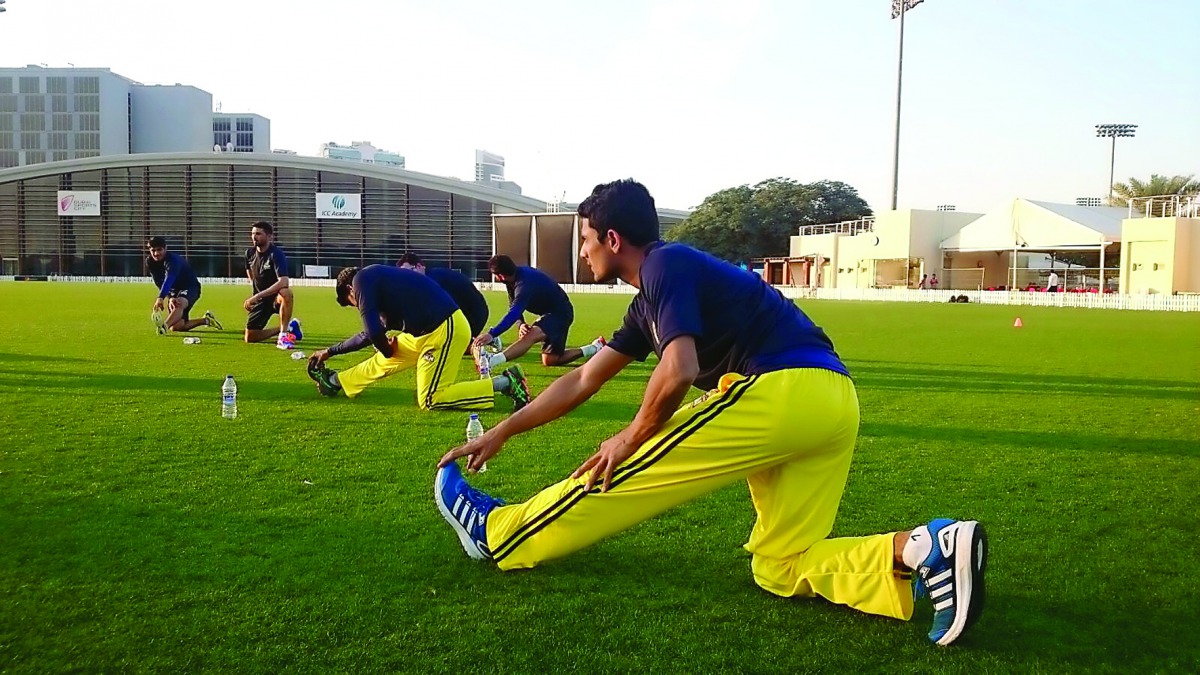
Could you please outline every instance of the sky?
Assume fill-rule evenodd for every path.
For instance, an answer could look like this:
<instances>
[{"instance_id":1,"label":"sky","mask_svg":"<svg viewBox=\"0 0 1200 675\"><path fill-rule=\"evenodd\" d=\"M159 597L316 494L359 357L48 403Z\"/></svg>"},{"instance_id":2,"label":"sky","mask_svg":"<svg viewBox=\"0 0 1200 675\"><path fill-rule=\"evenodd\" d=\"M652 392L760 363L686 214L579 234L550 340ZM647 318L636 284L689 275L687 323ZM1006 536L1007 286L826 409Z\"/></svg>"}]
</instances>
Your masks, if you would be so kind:
<instances>
[{"instance_id":1,"label":"sky","mask_svg":"<svg viewBox=\"0 0 1200 675\"><path fill-rule=\"evenodd\" d=\"M271 119L272 147L316 156L323 142L365 141L405 156L410 170L472 180L475 148L505 156L507 177L536 199L579 201L598 183L630 176L646 184L662 208L691 209L716 191L773 178L845 181L877 211L890 209L900 22L890 19L890 0L583 0L234 0L8 0L0 20L0 66L104 67L144 84L189 84L208 91L225 112L255 112ZM1138 123L1136 137L1116 141L1115 179L1200 173L1200 17L1198 0L928 0L909 11L905 23L899 208L931 208L950 203L962 211L985 212L1014 197L1060 202L1107 195L1112 141L1095 137L1096 123Z\"/></svg>"}]
</instances>

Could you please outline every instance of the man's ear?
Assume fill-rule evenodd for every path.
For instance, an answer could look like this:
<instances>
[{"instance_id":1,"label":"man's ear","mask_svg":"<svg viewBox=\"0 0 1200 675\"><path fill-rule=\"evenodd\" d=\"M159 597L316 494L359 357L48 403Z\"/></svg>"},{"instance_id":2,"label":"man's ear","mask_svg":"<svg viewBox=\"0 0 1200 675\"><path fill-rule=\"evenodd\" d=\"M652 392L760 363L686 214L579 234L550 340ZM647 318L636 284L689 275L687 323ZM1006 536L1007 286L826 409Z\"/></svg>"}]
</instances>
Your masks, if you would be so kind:
<instances>
[{"instance_id":1,"label":"man's ear","mask_svg":"<svg viewBox=\"0 0 1200 675\"><path fill-rule=\"evenodd\" d=\"M619 233L613 229L609 229L606 233L605 237L607 245L613 253L619 253L623 243Z\"/></svg>"}]
</instances>

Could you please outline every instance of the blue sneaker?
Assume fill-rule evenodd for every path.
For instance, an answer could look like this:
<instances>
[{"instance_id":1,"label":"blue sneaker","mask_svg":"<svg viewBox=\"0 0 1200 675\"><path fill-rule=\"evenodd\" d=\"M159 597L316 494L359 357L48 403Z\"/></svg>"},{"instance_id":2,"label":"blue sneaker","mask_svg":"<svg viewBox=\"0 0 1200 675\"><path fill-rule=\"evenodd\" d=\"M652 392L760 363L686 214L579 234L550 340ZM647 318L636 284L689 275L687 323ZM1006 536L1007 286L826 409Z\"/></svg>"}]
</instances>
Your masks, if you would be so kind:
<instances>
[{"instance_id":1,"label":"blue sneaker","mask_svg":"<svg viewBox=\"0 0 1200 675\"><path fill-rule=\"evenodd\" d=\"M456 532L465 551L472 559L491 559L491 552L487 545L486 524L488 515L494 508L505 504L504 500L499 500L469 486L463 476L457 463L452 463L439 470L436 476L434 494L441 514Z\"/></svg>"},{"instance_id":2,"label":"blue sneaker","mask_svg":"<svg viewBox=\"0 0 1200 675\"><path fill-rule=\"evenodd\" d=\"M937 645L946 646L953 642L978 619L984 606L985 592L984 576L988 546L985 530L975 521L958 521L941 517L912 532L914 541L923 536L931 537L930 552L915 571L917 577L916 594L928 596L934 607L933 626L928 636Z\"/></svg>"},{"instance_id":3,"label":"blue sneaker","mask_svg":"<svg viewBox=\"0 0 1200 675\"><path fill-rule=\"evenodd\" d=\"M301 325L299 319L292 319L289 323L288 330L294 337L294 341L299 343L302 339Z\"/></svg>"}]
</instances>

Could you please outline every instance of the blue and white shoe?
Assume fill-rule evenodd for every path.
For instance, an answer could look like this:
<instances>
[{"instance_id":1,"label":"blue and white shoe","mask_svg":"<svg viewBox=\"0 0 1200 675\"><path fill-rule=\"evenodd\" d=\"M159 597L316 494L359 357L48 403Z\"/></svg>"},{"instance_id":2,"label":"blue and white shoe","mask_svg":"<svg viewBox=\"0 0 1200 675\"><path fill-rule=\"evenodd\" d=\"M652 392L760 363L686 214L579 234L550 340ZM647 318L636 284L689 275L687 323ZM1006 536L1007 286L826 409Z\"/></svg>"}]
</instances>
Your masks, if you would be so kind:
<instances>
[{"instance_id":1,"label":"blue and white shoe","mask_svg":"<svg viewBox=\"0 0 1200 675\"><path fill-rule=\"evenodd\" d=\"M489 559L493 556L487 545L486 525L488 514L497 507L506 504L503 500L497 499L469 486L456 463L452 463L438 470L435 481L434 494L441 514L456 532L465 551L472 559Z\"/></svg>"},{"instance_id":2,"label":"blue and white shoe","mask_svg":"<svg viewBox=\"0 0 1200 675\"><path fill-rule=\"evenodd\" d=\"M915 543L923 537L928 537L929 552L915 571L917 579L916 594L929 596L934 608L933 626L928 636L931 641L940 646L949 645L977 621L983 609L985 598L984 577L988 546L986 534L982 526L976 521L958 521L942 517L914 530L910 535Z\"/></svg>"},{"instance_id":3,"label":"blue and white shoe","mask_svg":"<svg viewBox=\"0 0 1200 675\"><path fill-rule=\"evenodd\" d=\"M299 319L292 319L289 323L288 330L294 337L294 341L298 342L302 340L303 335L301 331L301 325Z\"/></svg>"}]
</instances>

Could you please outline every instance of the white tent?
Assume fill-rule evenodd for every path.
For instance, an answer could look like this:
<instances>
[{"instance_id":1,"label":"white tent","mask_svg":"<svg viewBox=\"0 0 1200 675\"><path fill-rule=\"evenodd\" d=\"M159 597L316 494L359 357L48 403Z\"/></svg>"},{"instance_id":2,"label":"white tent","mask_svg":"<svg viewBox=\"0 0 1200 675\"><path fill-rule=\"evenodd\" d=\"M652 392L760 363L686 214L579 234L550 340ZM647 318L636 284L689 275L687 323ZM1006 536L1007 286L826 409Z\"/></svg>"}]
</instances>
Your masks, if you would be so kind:
<instances>
[{"instance_id":1,"label":"white tent","mask_svg":"<svg viewBox=\"0 0 1200 675\"><path fill-rule=\"evenodd\" d=\"M1034 201L1017 198L1005 203L969 224L940 243L940 249L952 251L1055 250L1084 249L1095 249L1103 244L1119 241L1122 220L1127 217L1127 209L1114 207L1087 207Z\"/></svg>"}]
</instances>

